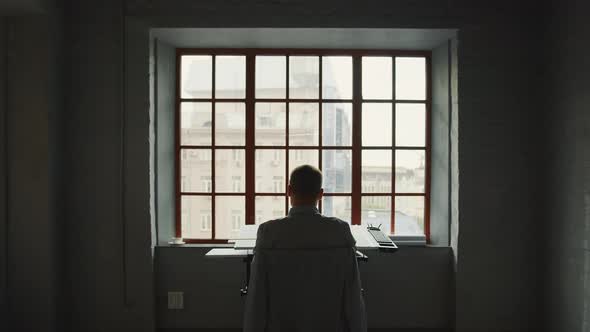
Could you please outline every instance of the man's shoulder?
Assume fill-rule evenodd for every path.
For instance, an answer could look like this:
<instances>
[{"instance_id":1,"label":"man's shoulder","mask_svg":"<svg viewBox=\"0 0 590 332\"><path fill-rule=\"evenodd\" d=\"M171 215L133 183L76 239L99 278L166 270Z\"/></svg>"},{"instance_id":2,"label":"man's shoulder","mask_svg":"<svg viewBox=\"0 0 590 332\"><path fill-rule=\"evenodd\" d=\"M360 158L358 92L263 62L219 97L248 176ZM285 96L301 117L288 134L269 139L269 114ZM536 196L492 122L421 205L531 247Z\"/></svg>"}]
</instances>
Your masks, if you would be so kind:
<instances>
[{"instance_id":1,"label":"man's shoulder","mask_svg":"<svg viewBox=\"0 0 590 332\"><path fill-rule=\"evenodd\" d=\"M290 228L298 225L299 219L288 216L284 217L270 220L263 223L259 225L259 230L263 228L265 232L271 232L274 230L278 230L284 227ZM328 228L334 228L348 230L350 227L349 223L336 217L332 217L321 215L316 215L320 218L321 225L328 226ZM319 225L314 223L312 224L306 224L309 225Z\"/></svg>"},{"instance_id":2,"label":"man's shoulder","mask_svg":"<svg viewBox=\"0 0 590 332\"><path fill-rule=\"evenodd\" d=\"M260 224L259 227L267 228L277 226L275 225L280 225L281 222L287 219L287 217L284 217L280 218L269 220Z\"/></svg>"},{"instance_id":3,"label":"man's shoulder","mask_svg":"<svg viewBox=\"0 0 590 332\"><path fill-rule=\"evenodd\" d=\"M284 246L297 246L301 247L310 246L317 247L318 245L335 246L354 246L355 242L350 230L350 226L347 222L335 217L329 217L320 215L316 215L315 221L308 219L299 219L288 216L283 218L274 219L260 224L257 241L257 247L271 247L275 245Z\"/></svg>"},{"instance_id":4,"label":"man's shoulder","mask_svg":"<svg viewBox=\"0 0 590 332\"><path fill-rule=\"evenodd\" d=\"M321 215L317 216L321 219L321 221L335 226L348 227L349 227L349 223L343 220L336 217L332 217ZM273 227L286 224L283 222L293 219L295 219L291 217L287 216L285 217L279 218L267 221L259 225L261 226L258 227L267 227L265 228Z\"/></svg>"},{"instance_id":5,"label":"man's shoulder","mask_svg":"<svg viewBox=\"0 0 590 332\"><path fill-rule=\"evenodd\" d=\"M284 222L282 222L288 218L284 217L282 218L274 219L261 223L258 227L258 233L260 236L262 232L266 233L271 232L276 229L282 227L280 226L284 224Z\"/></svg>"},{"instance_id":6,"label":"man's shoulder","mask_svg":"<svg viewBox=\"0 0 590 332\"><path fill-rule=\"evenodd\" d=\"M349 227L349 223L341 219L336 217L324 216L322 215L321 217L323 222L329 223L335 227L347 228Z\"/></svg>"}]
</instances>

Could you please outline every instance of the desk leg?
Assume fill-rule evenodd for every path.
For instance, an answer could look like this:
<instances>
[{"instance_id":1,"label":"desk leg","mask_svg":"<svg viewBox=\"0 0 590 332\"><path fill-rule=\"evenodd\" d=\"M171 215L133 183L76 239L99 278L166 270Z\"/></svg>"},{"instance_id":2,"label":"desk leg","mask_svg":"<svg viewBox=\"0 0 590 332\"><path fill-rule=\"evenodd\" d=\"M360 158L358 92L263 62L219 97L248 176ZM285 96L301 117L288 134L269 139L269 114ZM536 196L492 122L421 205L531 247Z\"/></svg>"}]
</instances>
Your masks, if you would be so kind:
<instances>
[{"instance_id":1,"label":"desk leg","mask_svg":"<svg viewBox=\"0 0 590 332\"><path fill-rule=\"evenodd\" d=\"M249 255L243 260L246 265L246 280L245 285L240 291L241 296L243 296L247 295L248 291L249 282L251 273L251 264L253 256L251 255Z\"/></svg>"}]
</instances>

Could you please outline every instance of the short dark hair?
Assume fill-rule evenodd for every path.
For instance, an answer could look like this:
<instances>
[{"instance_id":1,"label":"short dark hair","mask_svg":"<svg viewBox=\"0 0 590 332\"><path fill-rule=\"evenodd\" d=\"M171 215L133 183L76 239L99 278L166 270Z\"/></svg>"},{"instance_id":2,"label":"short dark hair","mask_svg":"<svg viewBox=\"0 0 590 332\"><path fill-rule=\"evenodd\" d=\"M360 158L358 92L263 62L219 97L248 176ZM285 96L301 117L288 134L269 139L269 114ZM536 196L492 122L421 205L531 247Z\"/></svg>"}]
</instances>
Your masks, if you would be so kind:
<instances>
[{"instance_id":1,"label":"short dark hair","mask_svg":"<svg viewBox=\"0 0 590 332\"><path fill-rule=\"evenodd\" d=\"M289 184L290 184L292 193L299 197L309 197L317 195L321 191L322 185L322 180L323 176L321 171L317 168L313 166L309 165L302 165L295 168L292 172L290 176Z\"/></svg>"}]
</instances>

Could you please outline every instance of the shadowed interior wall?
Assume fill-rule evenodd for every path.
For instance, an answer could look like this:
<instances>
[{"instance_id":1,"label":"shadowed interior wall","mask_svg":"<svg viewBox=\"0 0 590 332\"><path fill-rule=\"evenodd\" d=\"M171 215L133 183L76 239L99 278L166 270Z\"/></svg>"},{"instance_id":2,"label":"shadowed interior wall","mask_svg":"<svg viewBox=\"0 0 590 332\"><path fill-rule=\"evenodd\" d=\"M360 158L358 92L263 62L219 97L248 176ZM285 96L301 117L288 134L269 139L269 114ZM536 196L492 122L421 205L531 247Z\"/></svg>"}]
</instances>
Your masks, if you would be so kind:
<instances>
[{"instance_id":1,"label":"shadowed interior wall","mask_svg":"<svg viewBox=\"0 0 590 332\"><path fill-rule=\"evenodd\" d=\"M66 186L68 266L67 270L69 302L69 331L93 330L97 331L150 330L154 329L153 306L153 289L150 223L149 188L149 33L138 21L124 16L124 2L115 0L97 2L89 1L70 1L67 13L67 33L69 68L67 82L68 117L66 122L68 182Z\"/></svg>"},{"instance_id":2,"label":"shadowed interior wall","mask_svg":"<svg viewBox=\"0 0 590 332\"><path fill-rule=\"evenodd\" d=\"M54 331L60 330L61 282L64 261L61 249L63 223L62 202L62 154L61 125L63 121L62 60L62 29L60 12L53 15L18 17L2 19L2 48L1 58L3 71L0 75L3 89L1 96L2 132L2 193L2 260L1 279L2 324L8 329L15 331L33 331L37 330Z\"/></svg>"},{"instance_id":3,"label":"shadowed interior wall","mask_svg":"<svg viewBox=\"0 0 590 332\"><path fill-rule=\"evenodd\" d=\"M547 331L590 331L590 109L590 79L588 75L590 71L590 46L587 42L590 31L587 14L590 10L590 4L586 1L549 1L547 12L547 75L544 79L548 100L545 109L546 113L545 136L546 151L544 155L547 168L544 181L545 205L547 212L546 236L547 249L545 253L548 258L545 272L547 276L545 287L547 297L545 306Z\"/></svg>"},{"instance_id":4,"label":"shadowed interior wall","mask_svg":"<svg viewBox=\"0 0 590 332\"><path fill-rule=\"evenodd\" d=\"M452 273L453 274L451 249L447 247L433 248L418 248L406 247L394 254L373 252L367 252L370 262L360 263L360 267L369 324L371 328L429 328L446 330L450 328L453 309ZM156 289L158 320L159 328L238 328L242 325L244 297L240 296L240 288L244 287L245 275L245 267L241 259L232 258L224 259L214 259L203 257L210 248L202 247L158 247L156 251L156 271L157 285ZM167 310L167 291L184 291L185 310Z\"/></svg>"},{"instance_id":5,"label":"shadowed interior wall","mask_svg":"<svg viewBox=\"0 0 590 332\"><path fill-rule=\"evenodd\" d=\"M6 322L8 314L8 286L7 282L8 262L8 205L9 207L7 180L8 179L7 168L7 102L6 89L7 85L6 78L6 63L7 47L6 43L7 23L5 18L0 17L0 263L0 321Z\"/></svg>"},{"instance_id":6,"label":"shadowed interior wall","mask_svg":"<svg viewBox=\"0 0 590 332\"><path fill-rule=\"evenodd\" d=\"M535 49L541 36L529 28L537 26L535 21L525 23L518 17L505 18L502 25L485 25L459 30L459 67L458 78L460 107L458 121L459 143L459 230L457 272L457 308L456 321L458 330L532 330L539 325L540 280L538 276L539 256L534 247L543 229L538 226L544 214L537 208L540 176L538 135L541 119L538 115L539 103L538 98L540 70L539 59Z\"/></svg>"}]
</instances>

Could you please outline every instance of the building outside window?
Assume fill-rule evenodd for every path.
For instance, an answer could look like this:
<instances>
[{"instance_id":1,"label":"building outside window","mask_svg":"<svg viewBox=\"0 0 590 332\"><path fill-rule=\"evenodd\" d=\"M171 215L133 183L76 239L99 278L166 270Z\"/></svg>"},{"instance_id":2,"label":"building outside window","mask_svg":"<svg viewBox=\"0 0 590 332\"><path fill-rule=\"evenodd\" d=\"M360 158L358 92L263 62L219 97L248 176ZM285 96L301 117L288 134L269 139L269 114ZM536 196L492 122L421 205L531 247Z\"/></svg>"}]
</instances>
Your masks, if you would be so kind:
<instances>
[{"instance_id":1,"label":"building outside window","mask_svg":"<svg viewBox=\"0 0 590 332\"><path fill-rule=\"evenodd\" d=\"M212 226L211 219L211 214L209 213L205 213L200 215L201 225L201 230L203 231L207 231L211 230L211 224Z\"/></svg>"},{"instance_id":2,"label":"building outside window","mask_svg":"<svg viewBox=\"0 0 590 332\"><path fill-rule=\"evenodd\" d=\"M212 190L212 181L210 177L202 177L201 179L202 187L202 191L205 192L211 192Z\"/></svg>"},{"instance_id":3,"label":"building outside window","mask_svg":"<svg viewBox=\"0 0 590 332\"><path fill-rule=\"evenodd\" d=\"M242 192L242 180L240 176L234 176L232 182L232 186L233 192Z\"/></svg>"},{"instance_id":4,"label":"building outside window","mask_svg":"<svg viewBox=\"0 0 590 332\"><path fill-rule=\"evenodd\" d=\"M242 222L242 218L241 211L239 210L232 210L232 227L233 231L239 231L240 227L241 229Z\"/></svg>"}]
</instances>

